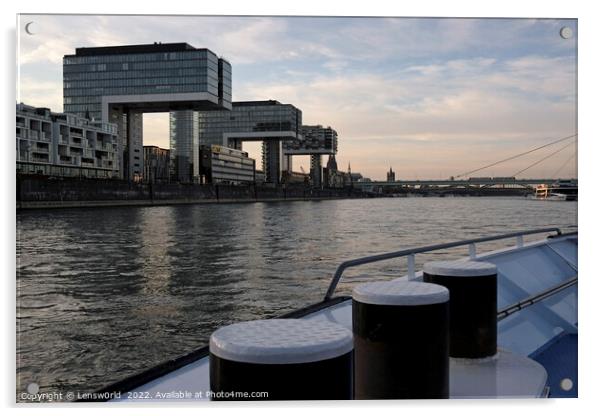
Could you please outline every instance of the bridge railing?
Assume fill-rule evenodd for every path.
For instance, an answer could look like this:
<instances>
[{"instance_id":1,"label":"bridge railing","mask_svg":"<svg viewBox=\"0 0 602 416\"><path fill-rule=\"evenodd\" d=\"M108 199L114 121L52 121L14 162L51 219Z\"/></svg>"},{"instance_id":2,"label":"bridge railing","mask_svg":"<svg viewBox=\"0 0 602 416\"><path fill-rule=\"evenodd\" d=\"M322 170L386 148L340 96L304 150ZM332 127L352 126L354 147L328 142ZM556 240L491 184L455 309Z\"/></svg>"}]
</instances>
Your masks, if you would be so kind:
<instances>
[{"instance_id":1,"label":"bridge railing","mask_svg":"<svg viewBox=\"0 0 602 416\"><path fill-rule=\"evenodd\" d=\"M535 186L541 184L553 184L558 182L558 179L551 179L547 178L539 179L523 179L497 178L487 178L468 180L459 179L449 180L400 180L392 182L383 181L361 182L352 182L353 186L363 186L367 185L380 186L443 186L445 185L454 186L497 185L530 185Z\"/></svg>"}]
</instances>

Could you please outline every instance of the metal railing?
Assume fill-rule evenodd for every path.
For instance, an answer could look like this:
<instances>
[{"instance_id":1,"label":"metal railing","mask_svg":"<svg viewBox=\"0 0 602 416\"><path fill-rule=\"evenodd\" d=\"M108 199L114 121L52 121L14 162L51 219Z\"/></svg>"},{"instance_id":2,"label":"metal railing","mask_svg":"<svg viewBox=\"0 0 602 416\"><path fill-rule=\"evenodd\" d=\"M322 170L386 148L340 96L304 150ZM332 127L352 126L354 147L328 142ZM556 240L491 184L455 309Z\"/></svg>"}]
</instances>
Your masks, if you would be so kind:
<instances>
[{"instance_id":1,"label":"metal railing","mask_svg":"<svg viewBox=\"0 0 602 416\"><path fill-rule=\"evenodd\" d=\"M531 306L552 296L578 283L578 277L576 276L569 279L542 292L524 299L508 306L498 312L497 319L500 321L513 314L529 306Z\"/></svg>"},{"instance_id":2,"label":"metal railing","mask_svg":"<svg viewBox=\"0 0 602 416\"><path fill-rule=\"evenodd\" d=\"M408 249L376 255L368 256L356 259L345 261L338 266L334 274L324 299L327 300L331 299L342 276L345 270L349 268L391 259L403 257L408 257L408 270L407 274L409 279L415 278L415 254L468 245L469 257L472 259L476 258L476 244L479 243L505 239L516 238L516 247L522 247L524 244L523 236L542 233L555 232L557 236L562 234L561 230L557 227L553 227L516 232L492 236L457 241Z\"/></svg>"}]
</instances>

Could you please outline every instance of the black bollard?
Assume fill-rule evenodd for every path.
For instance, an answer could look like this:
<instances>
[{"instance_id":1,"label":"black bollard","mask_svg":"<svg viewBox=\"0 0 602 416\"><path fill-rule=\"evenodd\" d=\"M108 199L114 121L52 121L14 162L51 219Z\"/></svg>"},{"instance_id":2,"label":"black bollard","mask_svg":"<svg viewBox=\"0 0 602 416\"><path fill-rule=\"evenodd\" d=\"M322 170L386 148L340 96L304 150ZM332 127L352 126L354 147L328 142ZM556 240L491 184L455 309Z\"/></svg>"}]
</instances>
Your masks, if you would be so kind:
<instances>
[{"instance_id":1,"label":"black bollard","mask_svg":"<svg viewBox=\"0 0 602 416\"><path fill-rule=\"evenodd\" d=\"M456 358L483 358L495 355L497 351L497 267L491 263L472 261L443 261L424 264L422 280L444 286L450 290L450 356Z\"/></svg>"},{"instance_id":2,"label":"black bollard","mask_svg":"<svg viewBox=\"0 0 602 416\"><path fill-rule=\"evenodd\" d=\"M354 374L355 399L436 399L449 398L449 310L448 305L449 291L444 287L430 283L399 281L367 283L357 286L353 291Z\"/></svg>"},{"instance_id":3,"label":"black bollard","mask_svg":"<svg viewBox=\"0 0 602 416\"><path fill-rule=\"evenodd\" d=\"M212 393L211 400L345 400L352 399L352 391L353 339L351 331L335 323L302 319L271 319L239 323L220 328L212 334L210 341L210 382Z\"/></svg>"}]
</instances>

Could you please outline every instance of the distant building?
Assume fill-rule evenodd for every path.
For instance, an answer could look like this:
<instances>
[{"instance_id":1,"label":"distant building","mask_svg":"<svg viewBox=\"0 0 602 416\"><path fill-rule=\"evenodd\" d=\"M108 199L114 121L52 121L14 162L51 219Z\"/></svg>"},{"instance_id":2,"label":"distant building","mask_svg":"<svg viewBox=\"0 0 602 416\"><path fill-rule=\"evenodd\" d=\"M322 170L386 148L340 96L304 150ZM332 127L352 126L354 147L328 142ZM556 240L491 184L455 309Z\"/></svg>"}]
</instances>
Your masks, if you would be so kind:
<instances>
[{"instance_id":1,"label":"distant building","mask_svg":"<svg viewBox=\"0 0 602 416\"><path fill-rule=\"evenodd\" d=\"M338 136L337 131L329 127L324 127L321 125L303 125L301 131L301 137L294 139L288 140L283 143L283 149L285 154L295 155L326 154L337 154Z\"/></svg>"},{"instance_id":2,"label":"distant building","mask_svg":"<svg viewBox=\"0 0 602 416\"><path fill-rule=\"evenodd\" d=\"M24 174L38 174L62 177L119 178L119 159L117 149L117 126L110 123L95 122L72 114L56 113L46 108L38 108L21 103L16 105L16 134L17 172Z\"/></svg>"},{"instance_id":3,"label":"distant building","mask_svg":"<svg viewBox=\"0 0 602 416\"><path fill-rule=\"evenodd\" d=\"M265 175L264 171L258 170L256 170L255 173L255 183L259 184L263 184L265 181Z\"/></svg>"},{"instance_id":4,"label":"distant building","mask_svg":"<svg viewBox=\"0 0 602 416\"><path fill-rule=\"evenodd\" d=\"M284 171L283 173L282 180L283 183L291 184L292 183L303 183L308 184L310 179L309 175L305 173L301 172L288 171Z\"/></svg>"},{"instance_id":5,"label":"distant building","mask_svg":"<svg viewBox=\"0 0 602 416\"><path fill-rule=\"evenodd\" d=\"M198 112L192 111L178 111L170 113L170 139L171 177L176 181L184 183L200 183L199 151L199 137Z\"/></svg>"},{"instance_id":6,"label":"distant building","mask_svg":"<svg viewBox=\"0 0 602 416\"><path fill-rule=\"evenodd\" d=\"M348 178L345 172L324 168L323 171L324 183L325 187L330 188L340 188L345 187L348 183Z\"/></svg>"},{"instance_id":7,"label":"distant building","mask_svg":"<svg viewBox=\"0 0 602 416\"><path fill-rule=\"evenodd\" d=\"M326 166L323 170L323 175L324 185L329 188L341 188L345 186L348 181L348 177L346 173L338 170L338 166L335 155L333 154L329 156Z\"/></svg>"},{"instance_id":8,"label":"distant building","mask_svg":"<svg viewBox=\"0 0 602 416\"><path fill-rule=\"evenodd\" d=\"M387 173L387 182L395 182L395 173L396 172L392 171L392 167L390 167L390 169Z\"/></svg>"},{"instance_id":9,"label":"distant building","mask_svg":"<svg viewBox=\"0 0 602 416\"><path fill-rule=\"evenodd\" d=\"M158 146L143 146L144 166L143 177L145 182L154 183L161 183L170 182L170 150L157 147Z\"/></svg>"},{"instance_id":10,"label":"distant building","mask_svg":"<svg viewBox=\"0 0 602 416\"><path fill-rule=\"evenodd\" d=\"M239 149L243 141L263 141L273 137L282 140L288 140L296 138L301 134L302 118L302 111L290 104L284 104L274 100L266 100L262 101L245 101L233 102L231 111L207 111L199 112L199 132L201 145L210 145L214 144L227 146Z\"/></svg>"},{"instance_id":11,"label":"distant building","mask_svg":"<svg viewBox=\"0 0 602 416\"><path fill-rule=\"evenodd\" d=\"M213 183L227 183L231 184L250 183L255 181L255 160L248 157L248 153L239 150L217 145L201 146L200 155L201 153L201 173L205 180L204 182Z\"/></svg>"},{"instance_id":12,"label":"distant building","mask_svg":"<svg viewBox=\"0 0 602 416\"><path fill-rule=\"evenodd\" d=\"M350 173L350 177L352 182L358 182L365 181L363 182L369 181L369 177L364 179L361 173Z\"/></svg>"},{"instance_id":13,"label":"distant building","mask_svg":"<svg viewBox=\"0 0 602 416\"><path fill-rule=\"evenodd\" d=\"M284 166L283 170L290 171L292 168L292 157L295 155L310 155L310 174L312 185L320 188L323 184L323 175L322 154L335 155L337 151L338 136L336 131L330 127L324 127L321 125L303 125L301 129L301 135L297 138L284 141L282 145L284 156Z\"/></svg>"},{"instance_id":14,"label":"distant building","mask_svg":"<svg viewBox=\"0 0 602 416\"><path fill-rule=\"evenodd\" d=\"M260 141L263 145L263 165L267 182L280 183L284 163L282 146L284 141L301 137L302 111L290 104L284 104L274 100L259 101L232 102L232 110L212 111L180 111L173 113L170 119L170 133L173 140L174 135L180 141L178 132L183 131L178 125L183 124L189 124L189 120L194 119L194 114L198 114L198 143L203 146L219 145L241 150L243 142L252 141Z\"/></svg>"},{"instance_id":15,"label":"distant building","mask_svg":"<svg viewBox=\"0 0 602 416\"><path fill-rule=\"evenodd\" d=\"M333 171L338 171L338 166L335 155L330 155L328 159L326 168Z\"/></svg>"}]
</instances>

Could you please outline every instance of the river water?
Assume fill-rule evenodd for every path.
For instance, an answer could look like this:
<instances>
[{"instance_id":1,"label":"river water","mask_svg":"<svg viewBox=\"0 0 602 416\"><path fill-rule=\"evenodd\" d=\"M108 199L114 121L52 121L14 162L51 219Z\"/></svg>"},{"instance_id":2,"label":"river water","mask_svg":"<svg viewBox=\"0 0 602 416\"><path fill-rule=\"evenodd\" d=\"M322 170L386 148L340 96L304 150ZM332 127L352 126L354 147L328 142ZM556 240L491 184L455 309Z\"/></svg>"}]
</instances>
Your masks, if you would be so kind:
<instances>
[{"instance_id":1,"label":"river water","mask_svg":"<svg viewBox=\"0 0 602 416\"><path fill-rule=\"evenodd\" d=\"M211 332L220 326L239 321L277 316L322 299L337 264L346 259L410 247L520 230L553 226L574 232L577 222L577 203L541 201L518 198L450 198L400 198L145 207L52 210L23 212L17 215L17 394L25 391L30 382L40 385L40 392L91 391L207 344ZM337 293L349 293L354 283L368 279L397 277L405 271L405 260L394 260L350 270L344 277ZM467 254L464 248L417 256L417 266L431 259L455 258ZM483 246L483 250L497 248L500 242Z\"/></svg>"}]
</instances>

